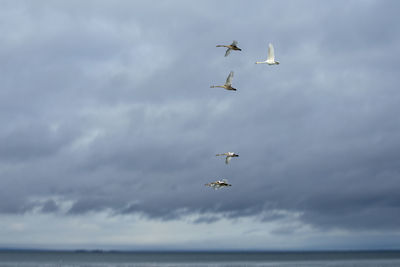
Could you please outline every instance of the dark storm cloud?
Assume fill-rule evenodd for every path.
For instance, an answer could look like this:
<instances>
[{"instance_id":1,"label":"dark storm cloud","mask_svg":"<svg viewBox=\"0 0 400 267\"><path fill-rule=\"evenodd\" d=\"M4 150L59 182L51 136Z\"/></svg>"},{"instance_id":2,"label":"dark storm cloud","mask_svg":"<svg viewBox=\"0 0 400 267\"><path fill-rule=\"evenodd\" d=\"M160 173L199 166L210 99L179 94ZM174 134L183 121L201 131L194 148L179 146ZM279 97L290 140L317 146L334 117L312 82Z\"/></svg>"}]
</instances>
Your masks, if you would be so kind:
<instances>
[{"instance_id":1,"label":"dark storm cloud","mask_svg":"<svg viewBox=\"0 0 400 267\"><path fill-rule=\"evenodd\" d=\"M0 170L0 211L4 213L21 213L38 207L34 199L55 196L74 202L68 214L80 214L92 211L110 210L114 214L138 213L153 219L172 220L190 214L200 214L195 223L212 223L222 216L236 218L255 215L264 221L278 220L286 215L271 210L299 213L303 222L323 228L398 230L400 217L400 153L400 137L398 76L400 35L396 26L400 21L395 12L400 5L394 1L353 1L329 3L308 2L206 3L167 2L154 4L100 1L80 3L43 1L44 5L8 1L1 13L6 26L1 26L3 46L0 50L1 89ZM268 41L274 43L279 66L254 65L254 61L266 58ZM223 83L230 70L235 70L234 85L239 91L231 92L208 88L213 84ZM237 38L242 52L233 51L228 58L223 58L224 50L214 47L220 43L228 43ZM227 190L214 191L203 184L226 177L234 185ZM227 166L215 154L228 151L238 152L240 157ZM42 212L59 212L58 204L50 200L41 206Z\"/></svg>"},{"instance_id":2,"label":"dark storm cloud","mask_svg":"<svg viewBox=\"0 0 400 267\"><path fill-rule=\"evenodd\" d=\"M44 123L28 123L25 125L19 125L12 129L3 130L0 139L2 146L0 156L4 161L9 160L19 161L32 159L42 157L50 156L56 153L64 146L74 139L73 133L68 133L68 128L65 132L56 130L48 129L49 127Z\"/></svg>"}]
</instances>

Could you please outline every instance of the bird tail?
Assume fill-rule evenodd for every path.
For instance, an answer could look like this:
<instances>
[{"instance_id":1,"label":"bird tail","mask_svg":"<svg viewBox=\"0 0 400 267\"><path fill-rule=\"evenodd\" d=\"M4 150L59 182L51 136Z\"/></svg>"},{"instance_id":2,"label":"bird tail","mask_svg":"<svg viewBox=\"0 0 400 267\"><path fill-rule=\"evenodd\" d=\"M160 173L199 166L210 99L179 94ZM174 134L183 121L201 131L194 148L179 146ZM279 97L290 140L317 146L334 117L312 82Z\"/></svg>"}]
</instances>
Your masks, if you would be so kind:
<instances>
[{"instance_id":1,"label":"bird tail","mask_svg":"<svg viewBox=\"0 0 400 267\"><path fill-rule=\"evenodd\" d=\"M216 47L227 47L224 45L216 45Z\"/></svg>"},{"instance_id":2,"label":"bird tail","mask_svg":"<svg viewBox=\"0 0 400 267\"><path fill-rule=\"evenodd\" d=\"M215 88L215 86L210 86L210 88Z\"/></svg>"}]
</instances>

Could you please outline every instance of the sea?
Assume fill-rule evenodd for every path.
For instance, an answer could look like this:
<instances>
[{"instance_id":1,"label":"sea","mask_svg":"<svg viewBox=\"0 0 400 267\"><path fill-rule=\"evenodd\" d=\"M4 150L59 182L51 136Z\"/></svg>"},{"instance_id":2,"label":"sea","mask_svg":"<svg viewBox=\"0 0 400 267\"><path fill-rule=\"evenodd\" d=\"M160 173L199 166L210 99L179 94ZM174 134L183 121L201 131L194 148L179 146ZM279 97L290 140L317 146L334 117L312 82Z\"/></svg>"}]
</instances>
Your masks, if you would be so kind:
<instances>
[{"instance_id":1,"label":"sea","mask_svg":"<svg viewBox=\"0 0 400 267\"><path fill-rule=\"evenodd\" d=\"M231 267L241 266L256 267L262 266L293 267L395 267L400 267L400 251L377 251L315 252L127 252L105 251L0 251L0 267L48 267L52 266L65 267L120 267L141 266L148 267L152 266L157 267L183 266L196 267L216 266Z\"/></svg>"}]
</instances>

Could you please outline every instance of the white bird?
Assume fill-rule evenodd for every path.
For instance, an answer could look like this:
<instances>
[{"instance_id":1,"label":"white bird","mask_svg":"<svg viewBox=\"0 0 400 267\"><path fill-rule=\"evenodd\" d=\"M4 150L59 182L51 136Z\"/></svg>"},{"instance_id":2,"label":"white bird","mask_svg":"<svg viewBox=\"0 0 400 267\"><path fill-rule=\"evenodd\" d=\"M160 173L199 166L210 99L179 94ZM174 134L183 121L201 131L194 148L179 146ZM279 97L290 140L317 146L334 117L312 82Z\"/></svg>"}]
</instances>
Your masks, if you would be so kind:
<instances>
[{"instance_id":1,"label":"white bird","mask_svg":"<svg viewBox=\"0 0 400 267\"><path fill-rule=\"evenodd\" d=\"M216 154L216 156L226 156L225 162L227 165L230 161L232 157L239 157L239 155L234 153L235 152L228 152L226 153Z\"/></svg>"},{"instance_id":2,"label":"white bird","mask_svg":"<svg viewBox=\"0 0 400 267\"><path fill-rule=\"evenodd\" d=\"M237 89L232 87L232 81L234 74L234 73L235 72L231 71L226 80L226 83L223 85L210 86L210 88L213 88L218 87L223 88L227 90L231 90L236 91Z\"/></svg>"},{"instance_id":3,"label":"white bird","mask_svg":"<svg viewBox=\"0 0 400 267\"><path fill-rule=\"evenodd\" d=\"M261 64L276 65L280 64L279 61L276 61L274 55L274 48L272 44L270 43L269 42L268 52L268 56L266 60L261 62L257 62L254 64Z\"/></svg>"},{"instance_id":4,"label":"white bird","mask_svg":"<svg viewBox=\"0 0 400 267\"><path fill-rule=\"evenodd\" d=\"M220 180L206 184L204 185L207 186L211 187L216 190L220 188L225 187L232 186L232 185L227 183L229 182L225 179L221 179L223 180Z\"/></svg>"}]
</instances>

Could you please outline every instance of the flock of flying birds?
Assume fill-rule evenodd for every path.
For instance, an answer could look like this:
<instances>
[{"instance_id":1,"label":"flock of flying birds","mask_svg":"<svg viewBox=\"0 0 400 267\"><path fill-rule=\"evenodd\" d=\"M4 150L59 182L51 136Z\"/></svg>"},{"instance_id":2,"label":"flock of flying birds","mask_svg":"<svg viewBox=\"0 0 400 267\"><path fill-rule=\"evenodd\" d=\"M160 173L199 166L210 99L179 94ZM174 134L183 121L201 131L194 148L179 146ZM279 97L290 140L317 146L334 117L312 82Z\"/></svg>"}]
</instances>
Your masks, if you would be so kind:
<instances>
[{"instance_id":1,"label":"flock of flying birds","mask_svg":"<svg viewBox=\"0 0 400 267\"><path fill-rule=\"evenodd\" d=\"M254 64L259 64L278 65L280 62L275 60L274 51L273 45L270 42L268 49L268 55L266 61L258 61ZM210 88L220 87L218 88L223 88L227 90L236 91L237 89L232 86L232 81L234 74L232 70L228 76L224 85L214 85ZM219 189L219 188L231 186L226 179L225 179L215 181L204 185L215 189ZM215 47L226 47L227 49L225 53L225 58L229 55L232 50L241 51L241 49L237 46L238 42L234 40L231 45L218 45ZM239 157L239 155L233 152L223 153L215 155L217 156L226 156L225 161L226 164L229 164L230 160L234 157Z\"/></svg>"}]
</instances>

